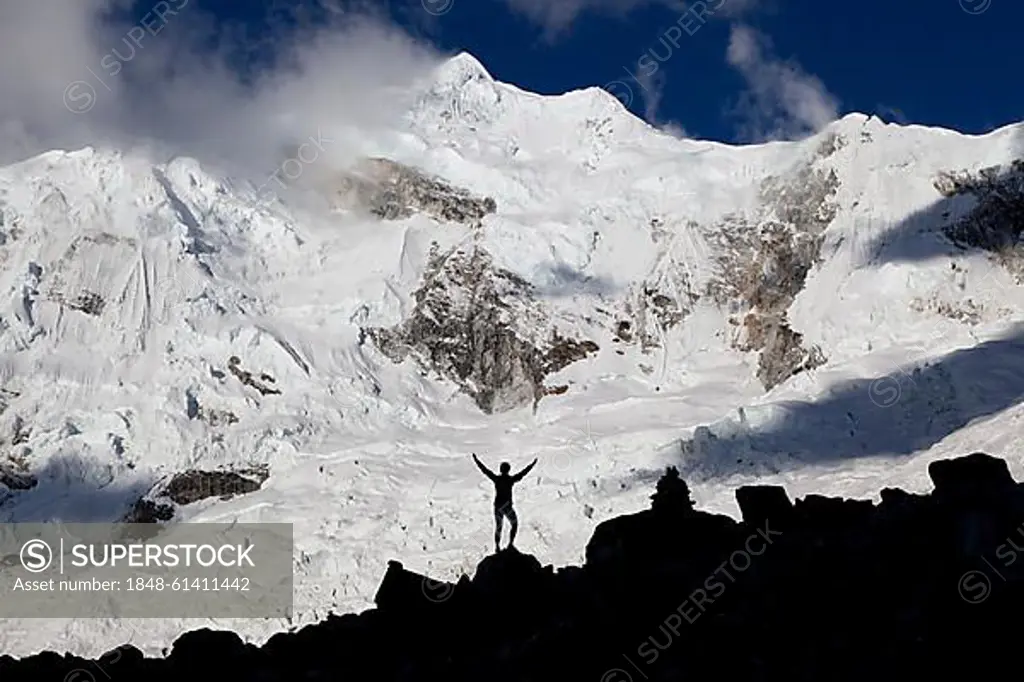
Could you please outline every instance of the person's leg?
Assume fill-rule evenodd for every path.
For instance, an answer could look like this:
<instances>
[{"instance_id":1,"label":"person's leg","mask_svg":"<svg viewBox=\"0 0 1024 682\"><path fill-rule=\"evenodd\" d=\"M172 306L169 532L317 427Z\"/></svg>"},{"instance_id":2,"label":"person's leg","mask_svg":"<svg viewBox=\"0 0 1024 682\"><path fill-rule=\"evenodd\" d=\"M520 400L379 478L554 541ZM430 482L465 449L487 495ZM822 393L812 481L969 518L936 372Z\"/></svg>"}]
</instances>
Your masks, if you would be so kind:
<instances>
[{"instance_id":1,"label":"person's leg","mask_svg":"<svg viewBox=\"0 0 1024 682\"><path fill-rule=\"evenodd\" d=\"M494 533L495 548L496 552L500 550L500 541L503 522L503 514L501 509L496 507L494 512L495 522L495 535Z\"/></svg>"},{"instance_id":2,"label":"person's leg","mask_svg":"<svg viewBox=\"0 0 1024 682\"><path fill-rule=\"evenodd\" d=\"M510 547L514 545L518 524L517 516L513 508L509 507L507 511L507 515L510 521L510 540L509 545Z\"/></svg>"}]
</instances>

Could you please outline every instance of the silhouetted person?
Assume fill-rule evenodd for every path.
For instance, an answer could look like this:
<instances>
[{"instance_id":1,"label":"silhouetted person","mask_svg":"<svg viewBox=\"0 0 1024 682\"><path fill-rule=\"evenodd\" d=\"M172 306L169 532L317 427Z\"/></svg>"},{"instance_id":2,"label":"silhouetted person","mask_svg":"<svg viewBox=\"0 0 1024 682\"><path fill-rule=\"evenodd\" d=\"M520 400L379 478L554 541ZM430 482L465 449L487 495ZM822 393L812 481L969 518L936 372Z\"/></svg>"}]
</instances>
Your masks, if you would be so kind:
<instances>
[{"instance_id":1,"label":"silhouetted person","mask_svg":"<svg viewBox=\"0 0 1024 682\"><path fill-rule=\"evenodd\" d=\"M510 465L506 462L502 462L500 466L500 475L489 470L477 457L474 452L473 460L484 474L494 483L495 489L494 509L495 523L495 542L496 552L500 551L500 540L504 517L508 517L510 524L510 536L509 547L513 546L517 531L518 523L517 517L513 507L512 494L512 486L525 477L537 462L537 458L526 467L514 475L509 475Z\"/></svg>"}]
</instances>

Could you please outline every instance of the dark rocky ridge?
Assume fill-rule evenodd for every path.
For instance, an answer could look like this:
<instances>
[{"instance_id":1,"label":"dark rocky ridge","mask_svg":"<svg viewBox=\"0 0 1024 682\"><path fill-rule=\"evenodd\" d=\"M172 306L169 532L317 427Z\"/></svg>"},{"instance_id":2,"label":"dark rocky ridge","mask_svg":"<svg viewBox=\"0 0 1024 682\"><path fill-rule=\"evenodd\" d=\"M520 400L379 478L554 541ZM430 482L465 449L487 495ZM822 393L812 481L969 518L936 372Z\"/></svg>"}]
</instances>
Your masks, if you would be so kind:
<instances>
[{"instance_id":1,"label":"dark rocky ridge","mask_svg":"<svg viewBox=\"0 0 1024 682\"><path fill-rule=\"evenodd\" d=\"M262 648L244 644L232 632L200 630L181 635L165 659L147 659L129 645L93 661L47 652L19 660L0 656L2 679L183 680L583 680L621 682L689 679L902 680L970 672L972 678L1003 672L1018 643L1016 624L1024 599L1024 487L1013 480L1004 461L977 452L966 457L932 463L928 469L936 489L928 496L886 488L879 503L811 495L792 504L782 487L750 486L736 490L743 521L693 510L687 486L672 469L661 478L650 509L601 523L588 545L585 565L556 570L512 549L483 559L472 579L464 577L456 584L433 581L391 562L376 596L377 608L358 615L330 616L320 623L273 636Z\"/></svg>"}]
</instances>

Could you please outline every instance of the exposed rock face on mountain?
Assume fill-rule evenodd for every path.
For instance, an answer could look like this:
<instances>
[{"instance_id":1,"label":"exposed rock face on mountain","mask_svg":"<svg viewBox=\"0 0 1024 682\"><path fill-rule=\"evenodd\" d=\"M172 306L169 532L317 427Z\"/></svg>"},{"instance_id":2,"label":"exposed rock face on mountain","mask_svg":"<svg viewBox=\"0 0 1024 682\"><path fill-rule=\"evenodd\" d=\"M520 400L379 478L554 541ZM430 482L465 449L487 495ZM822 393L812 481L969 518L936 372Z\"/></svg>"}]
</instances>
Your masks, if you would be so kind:
<instances>
[{"instance_id":1,"label":"exposed rock face on mountain","mask_svg":"<svg viewBox=\"0 0 1024 682\"><path fill-rule=\"evenodd\" d=\"M664 249L647 278L630 286L622 301L622 311L626 319L615 320L615 339L625 343L636 343L644 353L663 347L665 335L680 325L692 311L701 296L690 270L690 260L701 252L691 242L699 238L700 226L692 220L672 230L659 218L650 220L651 240ZM679 241L689 246L680 254L678 250Z\"/></svg>"},{"instance_id":2,"label":"exposed rock face on mountain","mask_svg":"<svg viewBox=\"0 0 1024 682\"><path fill-rule=\"evenodd\" d=\"M457 248L445 254L432 250L421 287L414 293L416 304L409 318L394 329L374 328L365 331L382 352L398 363L411 355L426 368L438 372L461 387L485 413L501 412L538 401L549 392L544 383L545 377L598 350L596 343L563 338L555 331L547 338L532 338L520 329L546 328L542 310L532 299L532 285L513 273L494 267L490 255L482 249L474 247L470 252Z\"/></svg>"},{"instance_id":3,"label":"exposed rock face on mountain","mask_svg":"<svg viewBox=\"0 0 1024 682\"><path fill-rule=\"evenodd\" d=\"M9 490L29 490L36 486L38 482L35 476L25 470L24 465L20 465L15 462L8 462L6 463L0 463L0 485L6 486Z\"/></svg>"},{"instance_id":4,"label":"exposed rock face on mountain","mask_svg":"<svg viewBox=\"0 0 1024 682\"><path fill-rule=\"evenodd\" d=\"M259 490L269 476L266 466L236 470L206 471L192 469L172 475L159 482L136 503L123 520L128 523L153 523L170 520L174 517L176 506L183 506L214 497L224 500Z\"/></svg>"},{"instance_id":5,"label":"exposed rock face on mountain","mask_svg":"<svg viewBox=\"0 0 1024 682\"><path fill-rule=\"evenodd\" d=\"M803 335L789 327L787 312L813 267L820 264L824 233L836 215L835 195L840 181L827 159L846 143L836 134L822 142L816 154L787 175L765 179L760 186L761 211L753 218L733 214L712 231L718 272L701 293L690 275L689 266L673 249L676 239L657 218L651 221L652 240L666 244L648 279L631 285L620 301L625 318L615 321L615 340L638 345L643 352L662 347L665 334L681 324L704 293L719 305L747 311L732 318L738 328L733 343L740 350L760 353L757 376L767 391L799 372L822 366L827 360L819 347L804 348ZM476 247L471 255L434 256L417 296L418 307L401 331L373 333L383 351L398 362L408 354L399 347L432 347L418 354L426 367L461 384L486 412L503 411L536 400L546 392L542 385L545 362L532 359L539 352L512 330L546 325L545 312L530 302L531 285L508 270L480 279L490 260L485 251ZM347 189L384 219L402 218L421 210L440 220L474 221L493 211L493 202L471 199L469 195L394 162L376 158L365 166L365 179L352 179ZM681 230L699 232L702 227L692 222ZM462 276L450 277L454 269L462 269ZM494 276L506 283L496 289Z\"/></svg>"},{"instance_id":6,"label":"exposed rock face on mountain","mask_svg":"<svg viewBox=\"0 0 1024 682\"><path fill-rule=\"evenodd\" d=\"M276 379L271 375L264 372L260 374L258 379L255 377L254 373L241 368L241 360L236 356L231 356L228 361L228 369L242 384L255 389L262 395L277 395L281 393L280 390L269 385L275 383Z\"/></svg>"},{"instance_id":7,"label":"exposed rock face on mountain","mask_svg":"<svg viewBox=\"0 0 1024 682\"><path fill-rule=\"evenodd\" d=\"M32 449L24 445L31 435L31 429L19 415L15 415L9 420L10 435L0 436L0 447L8 450L5 459L0 459L0 485L11 491L21 491L33 489L38 483L38 479L30 470L29 458ZM8 406L6 400L18 397L17 392L0 389L0 414L4 413ZM6 496L5 491L0 488L0 503Z\"/></svg>"},{"instance_id":8,"label":"exposed rock face on mountain","mask_svg":"<svg viewBox=\"0 0 1024 682\"><path fill-rule=\"evenodd\" d=\"M385 220L394 220L408 217L417 212L423 212L440 221L473 224L497 210L496 202L491 197L479 198L438 178L431 177L424 172L385 158L371 158L358 165L355 172L340 179L336 192L344 203L355 204L365 207L374 215Z\"/></svg>"},{"instance_id":9,"label":"exposed rock face on mountain","mask_svg":"<svg viewBox=\"0 0 1024 682\"><path fill-rule=\"evenodd\" d=\"M842 138L833 135L824 141L815 158L785 177L768 177L760 186L762 213L753 221L735 215L715 231L720 247L717 257L721 272L709 284L709 292L720 305L738 304L743 311L731 320L738 327L734 345L745 351L759 352L758 378L768 391L797 373L823 365L827 361L819 347L803 348L803 336L790 328L787 315L790 305L803 288L809 271L821 262L820 253L825 231L836 216L837 206L834 200L840 182L836 172L826 164L827 157L843 144Z\"/></svg>"},{"instance_id":10,"label":"exposed rock face on mountain","mask_svg":"<svg viewBox=\"0 0 1024 682\"><path fill-rule=\"evenodd\" d=\"M969 213L944 229L945 234L961 248L979 248L991 253L999 263L1010 270L1019 284L1024 283L1024 260L1020 238L1024 228L1024 159L1016 159L1007 167L997 165L984 168L976 173L961 170L940 174L934 183L937 190L946 198L970 196L978 202Z\"/></svg>"},{"instance_id":11,"label":"exposed rock face on mountain","mask_svg":"<svg viewBox=\"0 0 1024 682\"><path fill-rule=\"evenodd\" d=\"M258 490L270 473L264 468L238 470L236 471L206 471L190 470L173 476L160 490L159 495L165 496L178 505L185 505L211 497L221 497L247 493Z\"/></svg>"},{"instance_id":12,"label":"exposed rock face on mountain","mask_svg":"<svg viewBox=\"0 0 1024 682\"><path fill-rule=\"evenodd\" d=\"M1005 671L1005 657L1016 645L1012 616L1024 606L1024 568L1018 560L1024 541L1024 486L1012 480L1004 461L976 452L968 457L934 462L928 469L936 488L931 495L913 495L892 487L882 490L882 503L810 495L793 503L779 486L746 486L736 491L743 521L695 510L686 485L671 468L659 483L650 509L601 523L587 547L585 566L555 569L511 547L480 562L474 576L455 583L431 580L391 561L376 594L377 608L358 615L330 616L318 624L274 636L262 647L245 644L232 632L203 629L181 635L166 658L147 658L127 644L94 661L47 652L19 659L0 657L3 679L64 679L97 668L110 680L274 680L364 678L383 680L597 680L760 679L839 680L931 678L965 666L982 676Z\"/></svg>"}]
</instances>

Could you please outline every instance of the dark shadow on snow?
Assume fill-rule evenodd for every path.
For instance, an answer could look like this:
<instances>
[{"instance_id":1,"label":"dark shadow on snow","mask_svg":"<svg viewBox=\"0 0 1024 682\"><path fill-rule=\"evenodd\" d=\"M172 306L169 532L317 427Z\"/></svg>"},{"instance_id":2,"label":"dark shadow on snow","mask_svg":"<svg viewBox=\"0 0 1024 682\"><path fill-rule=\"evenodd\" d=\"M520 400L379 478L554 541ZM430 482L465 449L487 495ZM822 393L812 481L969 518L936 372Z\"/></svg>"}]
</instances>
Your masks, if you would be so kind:
<instances>
[{"instance_id":1,"label":"dark shadow on snow","mask_svg":"<svg viewBox=\"0 0 1024 682\"><path fill-rule=\"evenodd\" d=\"M872 241L868 249L870 264L917 262L959 255L972 250L991 252L1015 244L1024 228L1024 167L1013 168L1011 164L1004 164L987 172L960 167L951 158L946 171L958 176L964 171L979 182L962 185L946 183L946 197L936 189L936 201L910 215ZM1010 157L1024 161L1024 125L1016 124L991 134L1006 136ZM911 175L916 171L909 165L906 172Z\"/></svg>"},{"instance_id":2,"label":"dark shadow on snow","mask_svg":"<svg viewBox=\"0 0 1024 682\"><path fill-rule=\"evenodd\" d=\"M51 457L41 469L30 474L34 484L25 490L3 490L6 486L0 486L0 523L42 523L56 521L68 523L110 523L123 517L152 485L153 481L136 481L124 484L114 480L112 476L109 483L103 483L101 472L89 472L89 468L98 464L73 456Z\"/></svg>"},{"instance_id":3,"label":"dark shadow on snow","mask_svg":"<svg viewBox=\"0 0 1024 682\"><path fill-rule=\"evenodd\" d=\"M532 279L536 282L543 282L547 280L548 284L535 284L535 292L542 297L562 297L581 296L612 297L617 296L623 288L610 279L602 276L587 275L575 269L564 263L559 263L548 267L546 271L540 273Z\"/></svg>"},{"instance_id":4,"label":"dark shadow on snow","mask_svg":"<svg viewBox=\"0 0 1024 682\"><path fill-rule=\"evenodd\" d=\"M812 402L784 402L775 404L783 414L771 426L734 432L734 437L717 437L699 428L691 441L685 441L681 467L685 475L702 479L741 473L763 473L815 464L826 464L859 457L908 455L927 449L977 419L993 416L1024 401L1024 323L1005 336L964 348L917 367L906 367L885 375L841 383L834 387L829 396Z\"/></svg>"},{"instance_id":5,"label":"dark shadow on snow","mask_svg":"<svg viewBox=\"0 0 1024 682\"><path fill-rule=\"evenodd\" d=\"M899 368L886 375L859 379L836 385L827 397L809 402L776 402L781 415L768 425L751 428L712 423L698 429L692 439L682 440L680 458L685 475L700 478L714 478L736 474L761 474L860 457L908 455L926 450L972 421L992 416L1024 401L1024 372L1020 360L1024 351L1024 326L1018 326L1008 336L956 351L917 366ZM987 170L962 169L951 161L948 170L954 174L938 183L948 195L905 219L887 231L869 247L870 262L861 267L872 267L891 262L916 262L972 252L1024 263L1024 247L1018 243L1024 228L1024 125L998 132L1006 137L1014 163Z\"/></svg>"}]
</instances>

